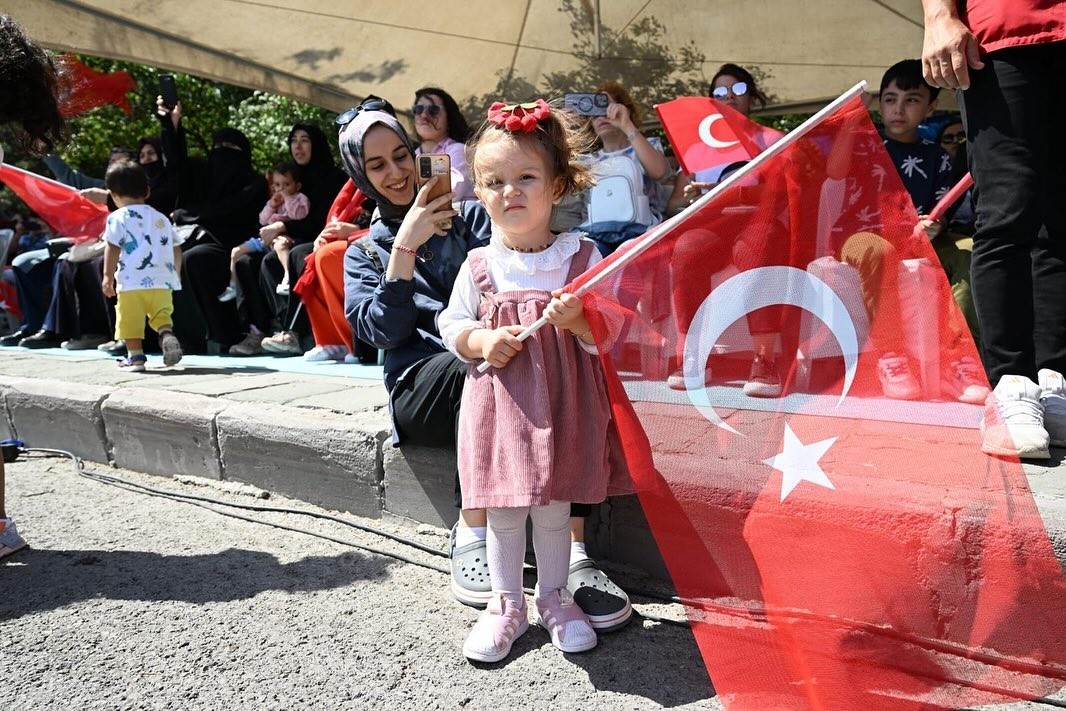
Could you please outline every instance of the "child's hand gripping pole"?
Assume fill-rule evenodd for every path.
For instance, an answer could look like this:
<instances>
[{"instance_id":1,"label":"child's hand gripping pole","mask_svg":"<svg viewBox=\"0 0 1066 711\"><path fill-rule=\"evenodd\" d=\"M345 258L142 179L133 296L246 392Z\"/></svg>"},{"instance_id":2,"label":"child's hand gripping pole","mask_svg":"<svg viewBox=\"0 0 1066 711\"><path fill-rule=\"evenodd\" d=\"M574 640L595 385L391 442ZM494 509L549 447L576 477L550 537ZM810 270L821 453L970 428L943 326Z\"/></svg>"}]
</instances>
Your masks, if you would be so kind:
<instances>
[{"instance_id":1,"label":"child's hand gripping pole","mask_svg":"<svg viewBox=\"0 0 1066 711\"><path fill-rule=\"evenodd\" d=\"M956 203L975 183L970 172L968 172L940 199L928 216L929 219L935 222L942 219L950 207ZM923 230L920 224L915 227L915 238L923 236Z\"/></svg>"},{"instance_id":2,"label":"child's hand gripping pole","mask_svg":"<svg viewBox=\"0 0 1066 711\"><path fill-rule=\"evenodd\" d=\"M547 324L547 319L542 315L538 320L522 331L517 337L518 341L523 341L542 327ZM483 373L493 366L487 361L483 361L478 365L477 370L479 373Z\"/></svg>"}]
</instances>

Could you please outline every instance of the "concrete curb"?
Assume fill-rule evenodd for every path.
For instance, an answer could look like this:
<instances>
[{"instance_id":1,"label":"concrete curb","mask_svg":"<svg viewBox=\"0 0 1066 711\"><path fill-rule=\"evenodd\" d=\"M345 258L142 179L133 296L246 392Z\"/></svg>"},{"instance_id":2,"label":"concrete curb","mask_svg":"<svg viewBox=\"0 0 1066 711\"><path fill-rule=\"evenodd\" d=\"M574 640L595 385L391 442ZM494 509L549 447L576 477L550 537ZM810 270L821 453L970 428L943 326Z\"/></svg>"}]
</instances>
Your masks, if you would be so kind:
<instances>
[{"instance_id":1,"label":"concrete curb","mask_svg":"<svg viewBox=\"0 0 1066 711\"><path fill-rule=\"evenodd\" d=\"M256 403L233 403L221 411L216 419L223 478L248 483L329 508L345 510L366 517L381 517L383 507L382 494L383 481L382 445L388 435L384 427L388 423L379 414L343 415L324 411L283 406L264 407Z\"/></svg>"},{"instance_id":2,"label":"concrete curb","mask_svg":"<svg viewBox=\"0 0 1066 711\"><path fill-rule=\"evenodd\" d=\"M0 377L0 389L9 421L9 428L20 438L37 446L62 448L88 460L107 462L112 460L111 449L101 410L102 403L109 397L112 388L53 380Z\"/></svg>"},{"instance_id":3,"label":"concrete curb","mask_svg":"<svg viewBox=\"0 0 1066 711\"><path fill-rule=\"evenodd\" d=\"M174 392L163 392L141 388L125 388L112 393L103 403L101 409L107 431L111 439L114 460L117 466L156 475L168 475L178 472L197 472L209 478L222 479L222 467L215 418L225 407L225 403L211 397Z\"/></svg>"},{"instance_id":4,"label":"concrete curb","mask_svg":"<svg viewBox=\"0 0 1066 711\"><path fill-rule=\"evenodd\" d=\"M0 421L32 447L63 448L94 462L111 462L129 469L165 476L184 473L246 483L322 506L373 518L392 516L446 528L454 523L458 512L454 505L455 450L391 445L388 416L377 397L344 400L345 392L332 397L348 411L233 399L226 395L205 395L136 384L113 386L80 384L52 378L0 377ZM636 496L616 497L595 509L586 526L588 547L596 557L636 567L658 577L669 577ZM1066 561L1066 479L1058 462L1025 465L1028 481L1059 561ZM730 507L739 492L728 486L724 491L704 490L707 505ZM242 397L263 389L250 386ZM821 512L826 517L840 512Z\"/></svg>"}]
</instances>

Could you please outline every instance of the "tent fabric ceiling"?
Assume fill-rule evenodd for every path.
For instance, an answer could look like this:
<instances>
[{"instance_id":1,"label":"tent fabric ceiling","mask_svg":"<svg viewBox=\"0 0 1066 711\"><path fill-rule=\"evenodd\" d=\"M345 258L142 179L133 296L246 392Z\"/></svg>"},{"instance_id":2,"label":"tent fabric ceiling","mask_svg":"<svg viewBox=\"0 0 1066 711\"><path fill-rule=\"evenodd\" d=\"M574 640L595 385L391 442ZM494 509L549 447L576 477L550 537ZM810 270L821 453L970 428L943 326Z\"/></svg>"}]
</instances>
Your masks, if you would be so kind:
<instances>
[{"instance_id":1,"label":"tent fabric ceiling","mask_svg":"<svg viewBox=\"0 0 1066 711\"><path fill-rule=\"evenodd\" d=\"M569 0L474 0L434 5L418 0L306 0L286 5L278 0L4 0L2 11L12 15L38 40L52 48L138 62L285 95L335 110L343 110L370 93L385 97L402 107L421 85L442 86L460 100L492 92L501 72L537 83L542 76L580 66L566 6L601 12L601 55L611 59L614 34L650 16L660 23L671 48L693 43L706 57L702 72L708 79L723 61L758 67L768 74L764 87L781 105L816 105L864 79L875 87L884 69L900 59L920 55L922 36L921 0ZM662 59L629 57L638 64Z\"/></svg>"}]
</instances>

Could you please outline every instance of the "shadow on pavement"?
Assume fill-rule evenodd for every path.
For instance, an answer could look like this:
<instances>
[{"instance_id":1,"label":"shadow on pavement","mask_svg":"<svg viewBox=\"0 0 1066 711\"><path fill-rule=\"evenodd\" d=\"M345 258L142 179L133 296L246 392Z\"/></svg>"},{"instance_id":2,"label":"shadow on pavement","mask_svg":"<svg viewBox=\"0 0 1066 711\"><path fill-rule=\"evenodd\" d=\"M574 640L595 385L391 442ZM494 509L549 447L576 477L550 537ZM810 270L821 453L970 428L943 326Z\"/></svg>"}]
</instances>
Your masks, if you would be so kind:
<instances>
[{"instance_id":1,"label":"shadow on pavement","mask_svg":"<svg viewBox=\"0 0 1066 711\"><path fill-rule=\"evenodd\" d=\"M336 556L313 556L289 563L281 563L270 553L232 548L209 555L164 555L143 551L53 550L29 548L6 560L0 580L0 621L13 619L40 611L56 609L88 599L174 601L195 603L224 602L247 599L267 590L312 591L339 588L357 581L383 578L392 562L350 551Z\"/></svg>"},{"instance_id":2,"label":"shadow on pavement","mask_svg":"<svg viewBox=\"0 0 1066 711\"><path fill-rule=\"evenodd\" d=\"M590 653L567 655L567 659L585 670L591 683L597 690L644 697L664 707L680 706L711 698L716 695L693 636L689 630L679 634L677 629L660 624L645 628L641 617L635 613L632 621L620 631L599 635L599 645ZM647 637L660 637L653 641Z\"/></svg>"}]
</instances>

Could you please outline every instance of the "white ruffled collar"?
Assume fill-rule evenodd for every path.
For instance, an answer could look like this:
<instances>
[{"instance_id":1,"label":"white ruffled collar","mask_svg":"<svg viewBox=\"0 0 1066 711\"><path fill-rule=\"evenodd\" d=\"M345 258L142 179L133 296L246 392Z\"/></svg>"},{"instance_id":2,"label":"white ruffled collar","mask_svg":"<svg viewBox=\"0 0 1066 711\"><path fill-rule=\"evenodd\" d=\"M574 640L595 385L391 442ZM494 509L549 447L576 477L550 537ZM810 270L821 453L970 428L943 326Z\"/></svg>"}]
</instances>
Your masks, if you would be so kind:
<instances>
[{"instance_id":1,"label":"white ruffled collar","mask_svg":"<svg viewBox=\"0 0 1066 711\"><path fill-rule=\"evenodd\" d=\"M530 275L546 271L554 271L563 267L580 249L581 232L568 232L558 235L552 245L540 252L530 253L518 252L506 246L501 235L494 224L488 248L490 258L507 273L520 273Z\"/></svg>"}]
</instances>

